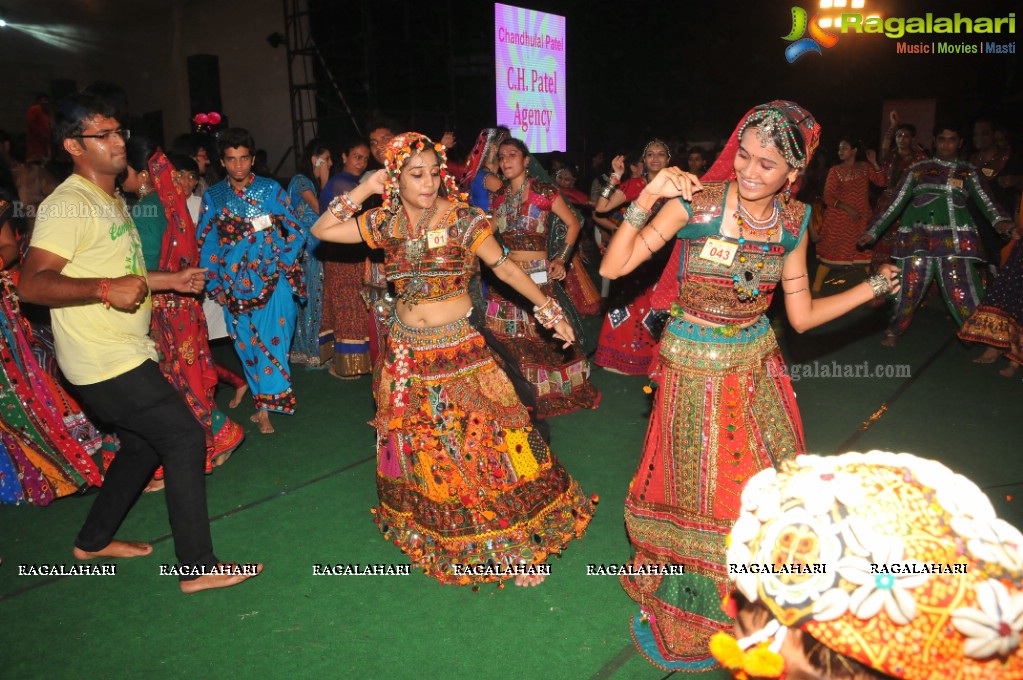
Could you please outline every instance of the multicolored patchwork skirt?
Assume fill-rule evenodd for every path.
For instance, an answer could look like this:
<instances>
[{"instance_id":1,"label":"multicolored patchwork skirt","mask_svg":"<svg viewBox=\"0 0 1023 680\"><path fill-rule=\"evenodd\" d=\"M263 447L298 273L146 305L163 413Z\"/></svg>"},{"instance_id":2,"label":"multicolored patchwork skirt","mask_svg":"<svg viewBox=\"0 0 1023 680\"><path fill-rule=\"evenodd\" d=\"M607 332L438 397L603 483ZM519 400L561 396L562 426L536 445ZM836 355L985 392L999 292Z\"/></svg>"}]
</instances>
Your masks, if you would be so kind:
<instances>
[{"instance_id":1,"label":"multicolored patchwork skirt","mask_svg":"<svg viewBox=\"0 0 1023 680\"><path fill-rule=\"evenodd\" d=\"M660 382L639 468L631 483L625 506L625 524L635 552L633 565L665 564L684 565L684 575L621 577L626 592L641 605L641 614L633 620L633 635L640 651L655 665L668 670L702 671L718 665L707 649L710 636L732 625L719 606L727 591L726 538L739 513L741 486L755 473L804 452L803 432L794 394L774 336L765 317L747 329L702 327L676 318L669 321L662 336L658 370Z\"/></svg>"},{"instance_id":2,"label":"multicolored patchwork skirt","mask_svg":"<svg viewBox=\"0 0 1023 680\"><path fill-rule=\"evenodd\" d=\"M589 382L590 366L578 343L563 350L563 343L539 326L532 312L533 305L504 284L496 283L488 288L486 311L486 326L514 354L525 377L533 385L537 395L537 417L542 418L570 413L582 409L594 409L599 405L601 393ZM547 260L536 260L527 262L516 262L528 275L547 271ZM556 294L550 282L538 285L544 293L556 299Z\"/></svg>"},{"instance_id":3,"label":"multicolored patchwork skirt","mask_svg":"<svg viewBox=\"0 0 1023 680\"><path fill-rule=\"evenodd\" d=\"M512 576L499 574L521 565L539 564L583 534L594 508L530 424L530 419L506 374L496 365L483 337L464 319L436 328L413 328L395 320L389 332L378 383L376 424L378 441L377 485L380 501L375 517L383 536L395 542L426 574L444 583L465 584L504 580Z\"/></svg>"}]
</instances>

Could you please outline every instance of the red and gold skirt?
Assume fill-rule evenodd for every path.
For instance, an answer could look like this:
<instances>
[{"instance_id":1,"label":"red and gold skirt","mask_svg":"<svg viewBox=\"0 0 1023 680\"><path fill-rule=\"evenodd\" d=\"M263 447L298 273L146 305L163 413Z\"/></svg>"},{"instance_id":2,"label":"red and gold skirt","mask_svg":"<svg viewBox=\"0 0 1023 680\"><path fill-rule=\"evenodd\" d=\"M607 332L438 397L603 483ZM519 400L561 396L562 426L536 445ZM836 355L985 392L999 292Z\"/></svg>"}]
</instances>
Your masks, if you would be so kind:
<instances>
[{"instance_id":1,"label":"red and gold skirt","mask_svg":"<svg viewBox=\"0 0 1023 680\"><path fill-rule=\"evenodd\" d=\"M805 451L797 404L776 340L765 317L747 329L702 327L676 318L669 322L662 335L659 361L660 381L638 471L630 484L625 511L625 524L635 553L633 565L667 564L684 566L684 574L657 576L622 576L622 586L640 605L642 613L632 628L640 651L654 664L670 670L704 671L717 665L708 650L709 637L732 624L719 607L728 587L725 557L727 535L739 514L741 487L752 475Z\"/></svg>"}]
</instances>

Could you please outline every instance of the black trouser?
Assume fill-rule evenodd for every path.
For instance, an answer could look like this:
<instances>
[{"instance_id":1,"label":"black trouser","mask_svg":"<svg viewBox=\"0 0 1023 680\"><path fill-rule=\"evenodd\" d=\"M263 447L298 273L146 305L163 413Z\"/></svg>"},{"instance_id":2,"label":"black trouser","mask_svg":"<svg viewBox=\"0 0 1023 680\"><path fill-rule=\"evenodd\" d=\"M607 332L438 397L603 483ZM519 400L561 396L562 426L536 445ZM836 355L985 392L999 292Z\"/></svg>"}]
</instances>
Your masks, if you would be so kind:
<instances>
[{"instance_id":1,"label":"black trouser","mask_svg":"<svg viewBox=\"0 0 1023 680\"><path fill-rule=\"evenodd\" d=\"M101 550L112 541L123 520L142 492L158 466L164 467L165 495L177 559L181 566L210 568L218 563L212 548L205 488L205 435L200 425L180 396L164 377L155 362L147 360L140 366L112 379L77 388L84 401L99 420L111 426L120 439L121 446L105 477L103 485L75 542L78 548L91 552Z\"/></svg>"}]
</instances>

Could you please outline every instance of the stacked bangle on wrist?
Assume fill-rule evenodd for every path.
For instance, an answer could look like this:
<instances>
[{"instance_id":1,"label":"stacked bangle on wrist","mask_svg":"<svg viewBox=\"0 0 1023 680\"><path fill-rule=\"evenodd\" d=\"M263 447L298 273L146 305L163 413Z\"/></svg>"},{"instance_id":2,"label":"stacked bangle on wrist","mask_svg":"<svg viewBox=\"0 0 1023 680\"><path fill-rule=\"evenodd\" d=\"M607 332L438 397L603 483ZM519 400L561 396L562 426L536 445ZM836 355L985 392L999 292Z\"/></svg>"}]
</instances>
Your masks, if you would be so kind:
<instances>
[{"instance_id":1,"label":"stacked bangle on wrist","mask_svg":"<svg viewBox=\"0 0 1023 680\"><path fill-rule=\"evenodd\" d=\"M361 204L356 204L349 196L347 192L343 192L334 198L330 203L327 210L337 219L342 222L346 221L355 215L361 207Z\"/></svg>"},{"instance_id":2,"label":"stacked bangle on wrist","mask_svg":"<svg viewBox=\"0 0 1023 680\"><path fill-rule=\"evenodd\" d=\"M538 322L545 328L549 330L554 328L557 324L565 318L563 310L554 298L548 297L547 302L543 305L539 307L535 306L533 308L534 314Z\"/></svg>"},{"instance_id":3,"label":"stacked bangle on wrist","mask_svg":"<svg viewBox=\"0 0 1023 680\"><path fill-rule=\"evenodd\" d=\"M613 194L616 190L616 186L610 183L609 183L602 188L600 195L606 199L610 199Z\"/></svg>"},{"instance_id":4,"label":"stacked bangle on wrist","mask_svg":"<svg viewBox=\"0 0 1023 680\"><path fill-rule=\"evenodd\" d=\"M650 211L644 210L634 200L626 210L624 215L624 219L629 225L638 230L642 228L650 218Z\"/></svg>"},{"instance_id":5,"label":"stacked bangle on wrist","mask_svg":"<svg viewBox=\"0 0 1023 680\"><path fill-rule=\"evenodd\" d=\"M878 298L882 297L890 292L892 287L891 282L888 278L881 274L874 274L866 279L866 283L870 286L873 292L873 297Z\"/></svg>"},{"instance_id":6,"label":"stacked bangle on wrist","mask_svg":"<svg viewBox=\"0 0 1023 680\"><path fill-rule=\"evenodd\" d=\"M570 259L570 257L574 244L565 242L563 246L553 255L552 260L561 260L566 266Z\"/></svg>"}]
</instances>

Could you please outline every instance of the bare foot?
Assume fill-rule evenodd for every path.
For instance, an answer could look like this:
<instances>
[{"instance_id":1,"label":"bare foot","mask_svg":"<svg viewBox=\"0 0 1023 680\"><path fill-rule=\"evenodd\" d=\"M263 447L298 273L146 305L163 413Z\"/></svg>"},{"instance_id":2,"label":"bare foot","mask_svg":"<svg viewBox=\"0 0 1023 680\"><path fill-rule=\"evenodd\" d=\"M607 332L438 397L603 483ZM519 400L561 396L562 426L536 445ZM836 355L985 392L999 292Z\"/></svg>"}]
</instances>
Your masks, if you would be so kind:
<instances>
[{"instance_id":1,"label":"bare foot","mask_svg":"<svg viewBox=\"0 0 1023 680\"><path fill-rule=\"evenodd\" d=\"M269 412L265 410L259 410L249 418L251 421L258 424L260 433L265 434L271 434L275 432L275 430L269 420Z\"/></svg>"},{"instance_id":2,"label":"bare foot","mask_svg":"<svg viewBox=\"0 0 1023 680\"><path fill-rule=\"evenodd\" d=\"M886 347L895 347L897 342L897 336L893 335L886 335L880 344Z\"/></svg>"},{"instance_id":3,"label":"bare foot","mask_svg":"<svg viewBox=\"0 0 1023 680\"><path fill-rule=\"evenodd\" d=\"M974 363L981 364L987 364L994 363L1002 355L1002 351L995 347L988 347L982 355L973 360Z\"/></svg>"},{"instance_id":4,"label":"bare foot","mask_svg":"<svg viewBox=\"0 0 1023 680\"><path fill-rule=\"evenodd\" d=\"M1010 360L1009 365L1005 367L999 371L999 375L1006 377L1012 377L1016 373L1020 366L1020 364Z\"/></svg>"},{"instance_id":5,"label":"bare foot","mask_svg":"<svg viewBox=\"0 0 1023 680\"><path fill-rule=\"evenodd\" d=\"M229 408L236 408L240 404L243 397L248 390L247 384L243 384L243 385L235 389L235 394L233 398L229 401Z\"/></svg>"},{"instance_id":6,"label":"bare foot","mask_svg":"<svg viewBox=\"0 0 1023 680\"><path fill-rule=\"evenodd\" d=\"M149 555L153 550L152 546L148 543L123 541L115 539L110 542L106 547L98 551L91 552L83 550L77 547L73 547L73 556L79 560L86 560L106 557L117 558L126 558L144 556Z\"/></svg>"},{"instance_id":7,"label":"bare foot","mask_svg":"<svg viewBox=\"0 0 1023 680\"><path fill-rule=\"evenodd\" d=\"M547 576L544 574L520 574L515 577L515 585L521 587L532 587L537 586L543 583Z\"/></svg>"},{"instance_id":8,"label":"bare foot","mask_svg":"<svg viewBox=\"0 0 1023 680\"><path fill-rule=\"evenodd\" d=\"M238 564L219 564L217 568L224 573L208 574L189 581L180 581L180 590L186 594L191 594L205 590L232 587L261 573L263 567L262 563Z\"/></svg>"},{"instance_id":9,"label":"bare foot","mask_svg":"<svg viewBox=\"0 0 1023 680\"><path fill-rule=\"evenodd\" d=\"M147 485L144 490L144 493L149 493L161 491L165 488L165 483L163 479L152 479Z\"/></svg>"}]
</instances>

